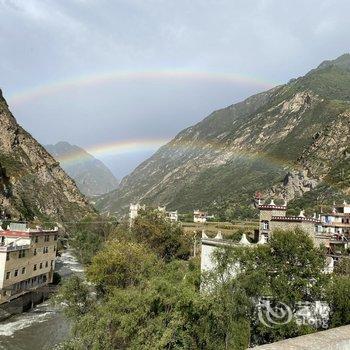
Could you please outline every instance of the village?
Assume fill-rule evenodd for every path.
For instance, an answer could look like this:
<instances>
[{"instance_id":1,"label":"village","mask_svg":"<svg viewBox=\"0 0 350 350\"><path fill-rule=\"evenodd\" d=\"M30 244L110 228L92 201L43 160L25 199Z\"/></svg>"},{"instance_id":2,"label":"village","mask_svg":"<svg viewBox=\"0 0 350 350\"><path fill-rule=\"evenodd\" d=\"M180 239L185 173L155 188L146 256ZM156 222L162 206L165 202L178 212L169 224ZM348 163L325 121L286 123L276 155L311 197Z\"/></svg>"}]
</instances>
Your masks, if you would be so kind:
<instances>
[{"instance_id":1,"label":"village","mask_svg":"<svg viewBox=\"0 0 350 350\"><path fill-rule=\"evenodd\" d=\"M331 273L340 258L348 257L348 243L350 236L350 204L344 202L338 205L334 204L332 212L319 214L314 214L312 218L305 216L303 211L297 216L287 216L287 203L275 204L273 200L267 203L258 198L257 207L259 214L259 221L252 221L236 223L227 223L213 222L214 216L197 209L193 211L193 222L180 222L179 215L177 211L167 211L165 206L159 206L156 210L172 222L179 222L182 226L185 232L200 232L200 236L193 249L193 253L201 256L201 272L210 271L214 266L212 254L216 248L240 245L252 247L256 245L267 244L275 230L292 230L299 229L307 233L316 246L323 246L327 255L327 263L326 272ZM19 303L20 312L41 301L47 294L46 287L52 283L55 266L55 260L57 256L58 228L48 230L38 226L33 229L22 223L11 223L4 229L0 228L0 305L14 305L9 302L27 294L26 298ZM129 226L137 218L141 210L146 210L146 205L137 204L130 204L129 219ZM239 240L230 240L230 233L238 230L242 233Z\"/></svg>"},{"instance_id":2,"label":"village","mask_svg":"<svg viewBox=\"0 0 350 350\"><path fill-rule=\"evenodd\" d=\"M263 202L260 198L257 198L257 209L259 212L259 221L255 222L241 222L236 224L213 222L214 216L204 211L198 210L193 210L193 224L185 222L180 222L185 231L201 231L201 246L200 250L201 258L201 272L210 271L214 266L212 254L215 249L225 246L233 246L238 245L251 246L263 244L267 244L271 236L275 230L292 230L299 229L307 233L316 246L323 246L327 256L327 263L326 272L332 272L335 265L342 258L347 258L348 254L350 234L350 205L345 201L341 204L334 203L332 211L328 213L315 214L311 217L305 216L304 210L297 216L290 216L286 215L288 209L286 200L282 205L275 204L274 199L267 203ZM172 222L179 222L179 215L177 211L167 211L165 206L161 206L156 209ZM129 214L130 226L137 216L139 211L147 209L145 205L135 204L131 204ZM239 242L230 240L229 234L222 233L225 231L231 232L238 229L244 231ZM214 236L211 234L216 231Z\"/></svg>"}]
</instances>

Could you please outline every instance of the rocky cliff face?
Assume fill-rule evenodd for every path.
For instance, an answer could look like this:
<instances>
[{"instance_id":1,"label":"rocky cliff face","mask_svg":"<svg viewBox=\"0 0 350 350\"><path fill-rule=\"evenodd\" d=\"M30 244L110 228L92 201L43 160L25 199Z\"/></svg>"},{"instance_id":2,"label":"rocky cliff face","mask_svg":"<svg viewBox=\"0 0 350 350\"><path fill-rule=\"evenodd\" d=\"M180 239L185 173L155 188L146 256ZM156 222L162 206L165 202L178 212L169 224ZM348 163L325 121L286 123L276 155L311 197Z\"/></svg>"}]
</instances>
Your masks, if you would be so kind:
<instances>
[{"instance_id":1,"label":"rocky cliff face","mask_svg":"<svg viewBox=\"0 0 350 350\"><path fill-rule=\"evenodd\" d=\"M73 180L74 179L79 189L83 194L91 197L94 196L104 194L117 188L119 183L118 181L107 167L99 160L94 157L83 149L77 146L69 144L68 142L60 142L54 145L46 145L45 147L50 154L58 161L59 161L61 166Z\"/></svg>"},{"instance_id":2,"label":"rocky cliff face","mask_svg":"<svg viewBox=\"0 0 350 350\"><path fill-rule=\"evenodd\" d=\"M93 210L85 198L79 191L74 182L60 167L58 162L28 133L18 124L8 108L7 104L0 90L0 208L14 219L32 220L36 218L43 221L48 220L66 221L78 219Z\"/></svg>"},{"instance_id":3,"label":"rocky cliff face","mask_svg":"<svg viewBox=\"0 0 350 350\"><path fill-rule=\"evenodd\" d=\"M326 183L340 195L349 193L349 167L345 167L349 156L350 98L350 55L346 54L333 61L327 61L303 77L295 79L287 84L251 97L244 101L215 112L199 123L183 131L123 180L118 190L100 198L96 205L102 210L123 213L130 202L138 201L155 204L164 204L171 208L184 211L196 208L205 208L218 213L225 213L226 217L249 216L249 206L255 191L264 191L266 196L274 195L290 200L302 196L308 192L317 190L320 185ZM341 175L342 180L334 176L337 172Z\"/></svg>"}]
</instances>

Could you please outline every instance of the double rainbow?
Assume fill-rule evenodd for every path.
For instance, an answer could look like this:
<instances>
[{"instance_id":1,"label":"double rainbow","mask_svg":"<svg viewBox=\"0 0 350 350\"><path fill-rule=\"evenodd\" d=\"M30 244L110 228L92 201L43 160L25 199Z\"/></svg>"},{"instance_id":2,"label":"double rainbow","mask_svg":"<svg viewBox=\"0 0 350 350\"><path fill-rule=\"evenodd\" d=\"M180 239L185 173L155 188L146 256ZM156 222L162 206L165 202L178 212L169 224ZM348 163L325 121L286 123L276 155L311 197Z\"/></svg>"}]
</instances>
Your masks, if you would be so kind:
<instances>
[{"instance_id":1,"label":"double rainbow","mask_svg":"<svg viewBox=\"0 0 350 350\"><path fill-rule=\"evenodd\" d=\"M56 81L49 82L19 91L9 96L8 100L10 105L15 107L34 100L42 99L48 96L70 90L70 93L75 90L86 87L94 86L94 87L117 82L168 80L179 81L183 80L192 81L201 81L211 83L233 83L254 86L263 89L267 89L276 85L276 84L244 75L228 73L208 72L195 71L180 69L176 69L166 70L120 71L112 71L105 73L83 75L72 78ZM104 144L95 145L85 148L87 152L97 157L143 151L148 150L154 151L167 142L169 140L161 139L149 139L118 141ZM74 152L64 156L59 159L62 164L69 164L83 160L80 152ZM205 144L194 146L200 148L205 147ZM185 143L182 147L189 147Z\"/></svg>"}]
</instances>

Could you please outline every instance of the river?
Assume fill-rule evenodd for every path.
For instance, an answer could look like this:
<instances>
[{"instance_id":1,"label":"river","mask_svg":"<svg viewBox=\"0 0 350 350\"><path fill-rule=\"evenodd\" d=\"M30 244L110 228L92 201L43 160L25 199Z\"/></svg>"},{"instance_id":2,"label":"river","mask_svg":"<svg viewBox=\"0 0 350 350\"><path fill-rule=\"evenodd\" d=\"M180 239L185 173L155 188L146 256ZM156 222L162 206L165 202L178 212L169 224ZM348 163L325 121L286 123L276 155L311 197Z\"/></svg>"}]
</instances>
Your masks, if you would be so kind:
<instances>
[{"instance_id":1,"label":"river","mask_svg":"<svg viewBox=\"0 0 350 350\"><path fill-rule=\"evenodd\" d=\"M7 320L0 323L0 350L45 350L50 349L57 344L68 338L70 331L70 325L64 317L59 307L54 307L49 300L37 306L29 312L14 316ZM74 274L83 275L83 268L76 260L69 249L63 253L61 257L57 259L56 266L56 270L64 278Z\"/></svg>"}]
</instances>

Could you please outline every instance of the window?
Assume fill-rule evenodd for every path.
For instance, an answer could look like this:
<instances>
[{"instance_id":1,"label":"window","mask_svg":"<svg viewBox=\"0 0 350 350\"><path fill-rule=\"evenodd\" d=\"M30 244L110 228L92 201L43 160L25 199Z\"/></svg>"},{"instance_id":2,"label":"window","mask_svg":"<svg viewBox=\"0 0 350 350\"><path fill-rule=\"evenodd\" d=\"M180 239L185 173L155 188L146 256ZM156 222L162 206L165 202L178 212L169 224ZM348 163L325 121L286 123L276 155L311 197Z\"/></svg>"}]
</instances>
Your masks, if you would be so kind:
<instances>
[{"instance_id":1,"label":"window","mask_svg":"<svg viewBox=\"0 0 350 350\"><path fill-rule=\"evenodd\" d=\"M51 267L53 267L54 260L51 260Z\"/></svg>"},{"instance_id":2,"label":"window","mask_svg":"<svg viewBox=\"0 0 350 350\"><path fill-rule=\"evenodd\" d=\"M56 246L54 246L54 253L56 250Z\"/></svg>"},{"instance_id":3,"label":"window","mask_svg":"<svg viewBox=\"0 0 350 350\"><path fill-rule=\"evenodd\" d=\"M6 259L8 262L10 259L10 254L11 253L7 252Z\"/></svg>"},{"instance_id":4,"label":"window","mask_svg":"<svg viewBox=\"0 0 350 350\"><path fill-rule=\"evenodd\" d=\"M37 269L37 265L35 264L33 268L34 271L38 270Z\"/></svg>"},{"instance_id":5,"label":"window","mask_svg":"<svg viewBox=\"0 0 350 350\"><path fill-rule=\"evenodd\" d=\"M45 243L46 242L49 242L50 238L49 234L48 236L47 234L44 238Z\"/></svg>"},{"instance_id":6,"label":"window","mask_svg":"<svg viewBox=\"0 0 350 350\"><path fill-rule=\"evenodd\" d=\"M55 236L54 234L54 241L57 241L58 237L57 233Z\"/></svg>"},{"instance_id":7,"label":"window","mask_svg":"<svg viewBox=\"0 0 350 350\"><path fill-rule=\"evenodd\" d=\"M44 247L43 250L44 255L46 253L48 253L48 247Z\"/></svg>"},{"instance_id":8,"label":"window","mask_svg":"<svg viewBox=\"0 0 350 350\"><path fill-rule=\"evenodd\" d=\"M11 272L6 272L6 279L9 279L11 275Z\"/></svg>"},{"instance_id":9,"label":"window","mask_svg":"<svg viewBox=\"0 0 350 350\"><path fill-rule=\"evenodd\" d=\"M14 277L17 277L18 276L18 272L17 268L14 272Z\"/></svg>"},{"instance_id":10,"label":"window","mask_svg":"<svg viewBox=\"0 0 350 350\"><path fill-rule=\"evenodd\" d=\"M39 266L40 269L42 269L43 265L42 261Z\"/></svg>"},{"instance_id":11,"label":"window","mask_svg":"<svg viewBox=\"0 0 350 350\"><path fill-rule=\"evenodd\" d=\"M45 262L45 266L47 269L48 265L48 261Z\"/></svg>"},{"instance_id":12,"label":"window","mask_svg":"<svg viewBox=\"0 0 350 350\"><path fill-rule=\"evenodd\" d=\"M24 266L22 269L22 274L25 274L26 270L26 268Z\"/></svg>"},{"instance_id":13,"label":"window","mask_svg":"<svg viewBox=\"0 0 350 350\"><path fill-rule=\"evenodd\" d=\"M25 250L20 250L19 253L19 258L21 258L25 257Z\"/></svg>"},{"instance_id":14,"label":"window","mask_svg":"<svg viewBox=\"0 0 350 350\"><path fill-rule=\"evenodd\" d=\"M34 257L36 254L37 256L37 249L35 248L33 252Z\"/></svg>"},{"instance_id":15,"label":"window","mask_svg":"<svg viewBox=\"0 0 350 350\"><path fill-rule=\"evenodd\" d=\"M35 236L35 243L38 243L38 236Z\"/></svg>"},{"instance_id":16,"label":"window","mask_svg":"<svg viewBox=\"0 0 350 350\"><path fill-rule=\"evenodd\" d=\"M269 230L269 222L267 221L262 221L262 228L265 230Z\"/></svg>"}]
</instances>

